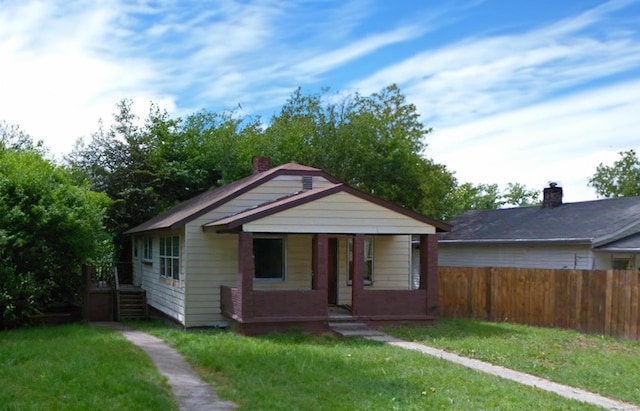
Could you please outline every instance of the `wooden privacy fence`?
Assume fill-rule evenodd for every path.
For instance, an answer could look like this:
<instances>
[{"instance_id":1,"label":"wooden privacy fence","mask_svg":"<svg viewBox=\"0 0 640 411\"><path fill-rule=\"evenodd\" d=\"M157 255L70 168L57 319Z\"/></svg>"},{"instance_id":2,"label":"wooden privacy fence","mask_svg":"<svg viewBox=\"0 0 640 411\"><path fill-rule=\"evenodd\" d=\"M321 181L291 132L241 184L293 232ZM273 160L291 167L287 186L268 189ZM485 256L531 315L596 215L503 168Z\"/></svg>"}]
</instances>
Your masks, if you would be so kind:
<instances>
[{"instance_id":1,"label":"wooden privacy fence","mask_svg":"<svg viewBox=\"0 0 640 411\"><path fill-rule=\"evenodd\" d=\"M563 270L495 267L439 267L439 294L440 316L451 318L470 318L494 321L506 321L537 326L575 329L583 332L604 334L627 339L640 340L640 271L628 270Z\"/></svg>"}]
</instances>

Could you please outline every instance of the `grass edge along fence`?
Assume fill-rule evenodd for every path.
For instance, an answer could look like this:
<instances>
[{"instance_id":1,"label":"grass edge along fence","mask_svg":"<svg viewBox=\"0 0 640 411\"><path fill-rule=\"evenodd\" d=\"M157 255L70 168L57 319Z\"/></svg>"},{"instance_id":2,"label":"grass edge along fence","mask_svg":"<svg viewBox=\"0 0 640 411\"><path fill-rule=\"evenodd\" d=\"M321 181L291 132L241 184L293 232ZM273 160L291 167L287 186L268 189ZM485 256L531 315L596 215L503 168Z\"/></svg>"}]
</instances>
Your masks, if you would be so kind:
<instances>
[{"instance_id":1,"label":"grass edge along fence","mask_svg":"<svg viewBox=\"0 0 640 411\"><path fill-rule=\"evenodd\" d=\"M505 321L536 326L574 329L582 332L602 334L632 340L640 340L640 270L580 270L491 267L439 267L439 294L440 316L447 318L469 318L493 321Z\"/></svg>"}]
</instances>

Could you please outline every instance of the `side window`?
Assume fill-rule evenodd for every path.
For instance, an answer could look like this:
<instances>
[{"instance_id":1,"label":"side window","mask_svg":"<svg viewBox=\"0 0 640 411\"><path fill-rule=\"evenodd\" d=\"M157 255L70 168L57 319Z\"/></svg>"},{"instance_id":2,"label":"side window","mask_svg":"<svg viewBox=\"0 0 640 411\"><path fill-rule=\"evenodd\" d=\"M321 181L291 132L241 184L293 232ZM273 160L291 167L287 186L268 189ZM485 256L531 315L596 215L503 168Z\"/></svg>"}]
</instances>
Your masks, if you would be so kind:
<instances>
[{"instance_id":1,"label":"side window","mask_svg":"<svg viewBox=\"0 0 640 411\"><path fill-rule=\"evenodd\" d=\"M374 245L373 236L365 236L364 241L364 261L365 265L364 270L364 284L369 285L373 284L373 261ZM348 238L347 253L348 280L347 284L352 285L353 267L353 238Z\"/></svg>"},{"instance_id":2,"label":"side window","mask_svg":"<svg viewBox=\"0 0 640 411\"><path fill-rule=\"evenodd\" d=\"M253 242L254 261L255 273L255 279L260 280L279 280L284 281L286 272L286 237L254 237Z\"/></svg>"},{"instance_id":3,"label":"side window","mask_svg":"<svg viewBox=\"0 0 640 411\"><path fill-rule=\"evenodd\" d=\"M151 237L145 237L143 240L143 261L150 262L152 261L153 252L152 251L153 242Z\"/></svg>"},{"instance_id":4,"label":"side window","mask_svg":"<svg viewBox=\"0 0 640 411\"><path fill-rule=\"evenodd\" d=\"M162 276L176 280L179 280L179 271L180 267L179 252L180 249L178 236L167 236L160 238L160 248L159 252L160 262L160 273Z\"/></svg>"}]
</instances>

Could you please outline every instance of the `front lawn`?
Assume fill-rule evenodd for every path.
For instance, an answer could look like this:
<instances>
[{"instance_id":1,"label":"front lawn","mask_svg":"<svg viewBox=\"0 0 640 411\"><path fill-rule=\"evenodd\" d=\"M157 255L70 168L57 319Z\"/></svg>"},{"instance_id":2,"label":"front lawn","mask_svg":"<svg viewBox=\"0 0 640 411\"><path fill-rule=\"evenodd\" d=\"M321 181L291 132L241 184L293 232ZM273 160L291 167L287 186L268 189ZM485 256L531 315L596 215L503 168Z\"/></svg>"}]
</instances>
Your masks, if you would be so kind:
<instances>
[{"instance_id":1,"label":"front lawn","mask_svg":"<svg viewBox=\"0 0 640 411\"><path fill-rule=\"evenodd\" d=\"M135 323L136 327L166 340L181 352L206 380L216 386L221 397L235 402L243 410L395 410L453 409L458 410L527 410L534 409L557 410L598 409L581 403L564 399L550 393L523 386L417 353L362 339L341 339L289 333L249 338L222 331L196 331L184 332L153 323Z\"/></svg>"},{"instance_id":2,"label":"front lawn","mask_svg":"<svg viewBox=\"0 0 640 411\"><path fill-rule=\"evenodd\" d=\"M562 410L588 410L597 408L471 370L414 352L362 339L345 339L289 333L250 338L216 330L183 332L157 323L147 322L133 325L166 340L183 353L204 378L216 386L221 397L234 401L243 410L412 410L433 409L476 410L480 409L521 410L537 409ZM39 327L0 332L0 410L177 410L164 378L157 374L147 356L115 331L81 325L69 325L58 327ZM444 320L434 327L401 327L386 330L399 337L420 342L598 392L611 397L640 404L637 377L639 373L640 343L619 341L567 331L460 320Z\"/></svg>"},{"instance_id":3,"label":"front lawn","mask_svg":"<svg viewBox=\"0 0 640 411\"><path fill-rule=\"evenodd\" d=\"M110 330L76 324L54 327L36 327L0 332L0 410L178 410L177 405L172 397L165 378L158 373L145 353L131 344L120 334Z\"/></svg>"},{"instance_id":4,"label":"front lawn","mask_svg":"<svg viewBox=\"0 0 640 411\"><path fill-rule=\"evenodd\" d=\"M589 390L606 396L640 405L640 342L624 341L601 336L580 334L576 331L533 327L504 323L494 323L471 320L460 320L440 319L434 327L396 327L384 329L390 334L403 339L425 344L459 354L546 378L553 381Z\"/></svg>"}]
</instances>

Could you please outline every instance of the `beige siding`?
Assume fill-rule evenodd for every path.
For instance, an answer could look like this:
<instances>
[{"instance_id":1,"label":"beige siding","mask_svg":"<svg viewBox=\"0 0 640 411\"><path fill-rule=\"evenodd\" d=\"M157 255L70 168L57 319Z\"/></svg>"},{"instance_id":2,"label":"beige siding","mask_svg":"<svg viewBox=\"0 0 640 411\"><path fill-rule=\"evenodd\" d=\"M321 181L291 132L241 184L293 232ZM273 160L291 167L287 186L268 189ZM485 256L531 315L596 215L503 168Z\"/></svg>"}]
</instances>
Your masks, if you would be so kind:
<instances>
[{"instance_id":1,"label":"beige siding","mask_svg":"<svg viewBox=\"0 0 640 411\"><path fill-rule=\"evenodd\" d=\"M372 288L377 289L409 289L410 285L411 263L411 236L406 235L402 236L376 236L374 239L373 284Z\"/></svg>"},{"instance_id":2,"label":"beige siding","mask_svg":"<svg viewBox=\"0 0 640 411\"><path fill-rule=\"evenodd\" d=\"M276 232L280 231L306 233L318 232L323 233L357 233L380 234L429 234L435 232L435 227L418 221L357 197L348 193L340 192L321 199L280 212L245 225L245 230L256 232ZM336 212L331 210L341 210Z\"/></svg>"},{"instance_id":3,"label":"beige siding","mask_svg":"<svg viewBox=\"0 0 640 411\"><path fill-rule=\"evenodd\" d=\"M411 276L411 235L400 235L396 236L374 236L373 285L364 287L368 289L409 289ZM352 288L348 283L348 265L347 246L348 236L341 236L339 240L338 247L339 251L338 262L338 304L345 305L350 305L352 300Z\"/></svg>"},{"instance_id":4,"label":"beige siding","mask_svg":"<svg viewBox=\"0 0 640 411\"><path fill-rule=\"evenodd\" d=\"M585 245L473 245L451 244L440 242L438 265L443 266L513 267L559 269L590 269L597 268L595 263L593 254L589 246Z\"/></svg>"},{"instance_id":5,"label":"beige siding","mask_svg":"<svg viewBox=\"0 0 640 411\"><path fill-rule=\"evenodd\" d=\"M352 289L347 283L348 279L348 268L347 245L348 236L340 236L338 239L338 305L351 305Z\"/></svg>"},{"instance_id":6,"label":"beige siding","mask_svg":"<svg viewBox=\"0 0 640 411\"><path fill-rule=\"evenodd\" d=\"M306 290L311 289L312 253L312 235L288 235L286 240L287 248L286 256L287 260L285 281L279 281L275 282L271 281L260 282L259 280L254 281L254 289L287 289Z\"/></svg>"},{"instance_id":7,"label":"beige siding","mask_svg":"<svg viewBox=\"0 0 640 411\"><path fill-rule=\"evenodd\" d=\"M146 290L148 304L171 317L184 324L185 317L184 300L185 290L184 286L185 282L185 253L184 234L181 230L156 233L152 234L152 261L140 264L141 274L140 284L142 288ZM180 281L174 282L167 279L161 278L159 271L159 239L161 235L178 235L180 238ZM139 247L138 256L143 251Z\"/></svg>"},{"instance_id":8,"label":"beige siding","mask_svg":"<svg viewBox=\"0 0 640 411\"><path fill-rule=\"evenodd\" d=\"M266 182L217 209L219 215L223 216L238 212L246 209L290 195L297 192L302 191L302 176L288 176L279 176ZM323 178L317 177L313 177L313 187L320 188L335 185Z\"/></svg>"},{"instance_id":9,"label":"beige siding","mask_svg":"<svg viewBox=\"0 0 640 411\"><path fill-rule=\"evenodd\" d=\"M189 249L189 257L187 261L187 297L186 310L188 327L214 325L223 319L220 313L220 285L237 286L237 255L238 239L237 235L229 234L203 233L200 224L189 223L186 227L186 243Z\"/></svg>"}]
</instances>

